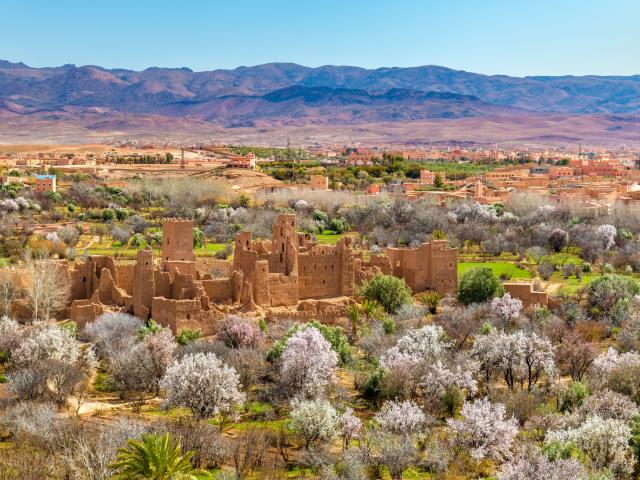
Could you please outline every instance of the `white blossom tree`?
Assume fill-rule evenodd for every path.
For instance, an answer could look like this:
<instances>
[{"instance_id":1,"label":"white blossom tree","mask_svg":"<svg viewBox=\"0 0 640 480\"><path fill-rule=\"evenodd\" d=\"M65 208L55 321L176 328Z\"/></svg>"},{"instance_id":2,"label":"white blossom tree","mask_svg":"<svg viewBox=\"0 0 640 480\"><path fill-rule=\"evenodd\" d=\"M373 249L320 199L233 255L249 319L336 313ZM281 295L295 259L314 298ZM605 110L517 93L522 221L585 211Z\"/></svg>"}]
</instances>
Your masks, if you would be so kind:
<instances>
[{"instance_id":1,"label":"white blossom tree","mask_svg":"<svg viewBox=\"0 0 640 480\"><path fill-rule=\"evenodd\" d=\"M18 289L11 271L7 268L0 268L0 316L9 316L13 302L18 296Z\"/></svg>"},{"instance_id":2,"label":"white blossom tree","mask_svg":"<svg viewBox=\"0 0 640 480\"><path fill-rule=\"evenodd\" d=\"M439 359L427 372L423 377L420 385L422 389L422 393L427 396L441 396L448 388L455 387L461 390L465 390L472 394L477 393L477 381L473 378L474 372L465 365L458 364L454 367L445 366Z\"/></svg>"},{"instance_id":3,"label":"white blossom tree","mask_svg":"<svg viewBox=\"0 0 640 480\"><path fill-rule=\"evenodd\" d=\"M79 342L73 337L69 331L58 327L54 325L50 325L43 328L38 328L33 332L22 340L13 352L11 360L14 367L22 368L32 365L38 361L47 360L59 360L73 365L81 356L81 351Z\"/></svg>"},{"instance_id":4,"label":"white blossom tree","mask_svg":"<svg viewBox=\"0 0 640 480\"><path fill-rule=\"evenodd\" d=\"M510 334L503 332L493 332L489 334L476 337L471 353L472 357L479 361L481 371L483 371L487 385L490 381L492 372L496 370L501 372L509 388L513 389L516 384L526 385L530 391L543 373L552 377L556 372L553 347L550 341L534 332L517 331Z\"/></svg>"},{"instance_id":5,"label":"white blossom tree","mask_svg":"<svg viewBox=\"0 0 640 480\"><path fill-rule=\"evenodd\" d=\"M292 430L301 435L304 439L306 449L318 442L327 442L334 438L338 431L340 424L340 416L333 406L327 400L294 400L292 403L292 409L290 414Z\"/></svg>"},{"instance_id":6,"label":"white blossom tree","mask_svg":"<svg viewBox=\"0 0 640 480\"><path fill-rule=\"evenodd\" d=\"M628 396L606 389L595 393L584 400L577 412L582 418L587 418L593 416L597 416L603 419L614 419L627 422L640 413L637 405Z\"/></svg>"},{"instance_id":7,"label":"white blossom tree","mask_svg":"<svg viewBox=\"0 0 640 480\"><path fill-rule=\"evenodd\" d=\"M6 316L2 316L0 319L0 350L10 356L15 349L19 346L22 334L22 330L19 324L15 321Z\"/></svg>"},{"instance_id":8,"label":"white blossom tree","mask_svg":"<svg viewBox=\"0 0 640 480\"><path fill-rule=\"evenodd\" d=\"M608 224L604 224L599 226L596 230L596 235L605 250L609 250L615 243L615 239L617 235L617 230L615 226Z\"/></svg>"},{"instance_id":9,"label":"white blossom tree","mask_svg":"<svg viewBox=\"0 0 640 480\"><path fill-rule=\"evenodd\" d=\"M523 307L522 301L516 298L511 297L510 293L506 292L502 297L493 298L491 302L491 309L496 316L505 322L512 321L518 318Z\"/></svg>"},{"instance_id":10,"label":"white blossom tree","mask_svg":"<svg viewBox=\"0 0 640 480\"><path fill-rule=\"evenodd\" d=\"M505 463L497 474L497 480L566 480L570 479L575 480L587 480L589 476L583 465L577 460L573 458L566 459L559 459L552 461L539 453L529 456L520 456L512 461Z\"/></svg>"},{"instance_id":11,"label":"white blossom tree","mask_svg":"<svg viewBox=\"0 0 640 480\"><path fill-rule=\"evenodd\" d=\"M380 365L394 375L412 377L417 375L421 365L427 364L438 359L451 347L451 343L445 340L446 334L443 328L437 325L428 325L421 328L408 331L405 335L400 338L395 346L388 349L380 358Z\"/></svg>"},{"instance_id":12,"label":"white blossom tree","mask_svg":"<svg viewBox=\"0 0 640 480\"><path fill-rule=\"evenodd\" d=\"M97 365L93 348L81 349L80 343L66 330L53 325L37 327L24 334L20 333L10 356L9 389L22 400L51 400L61 407L66 405L69 397L73 395L77 398L76 413L86 398L86 389L92 373Z\"/></svg>"},{"instance_id":13,"label":"white blossom tree","mask_svg":"<svg viewBox=\"0 0 640 480\"><path fill-rule=\"evenodd\" d=\"M633 456L628 442L631 437L631 429L624 421L613 419L603 419L597 416L593 416L574 429L550 431L545 437L545 442L573 443L585 452L591 461L594 468L599 469L608 468L625 479L631 473L633 465Z\"/></svg>"},{"instance_id":14,"label":"white blossom tree","mask_svg":"<svg viewBox=\"0 0 640 480\"><path fill-rule=\"evenodd\" d=\"M363 425L361 420L353 413L353 409L347 407L340 417L339 420L339 427L341 435L343 439L343 449L347 448L351 440L360 438L363 430Z\"/></svg>"},{"instance_id":15,"label":"white blossom tree","mask_svg":"<svg viewBox=\"0 0 640 480\"><path fill-rule=\"evenodd\" d=\"M409 435L421 432L427 424L427 417L420 407L413 401L407 400L402 402L396 401L387 401L375 416L375 418L381 430L390 433L401 435Z\"/></svg>"},{"instance_id":16,"label":"white blossom tree","mask_svg":"<svg viewBox=\"0 0 640 480\"><path fill-rule=\"evenodd\" d=\"M504 405L497 403L495 404L484 398L470 403L465 401L461 411L462 419L448 419L447 423L454 433L456 444L461 447L470 449L472 457L478 460L488 458L500 461L510 456L510 449L514 439L518 432L518 424L515 418L507 418Z\"/></svg>"},{"instance_id":17,"label":"white blossom tree","mask_svg":"<svg viewBox=\"0 0 640 480\"><path fill-rule=\"evenodd\" d=\"M138 339L137 334L144 325L142 320L129 314L117 312L118 313L106 313L101 315L93 322L86 325L82 332L84 339L94 342L98 354L107 359L117 353L131 349Z\"/></svg>"},{"instance_id":18,"label":"white blossom tree","mask_svg":"<svg viewBox=\"0 0 640 480\"><path fill-rule=\"evenodd\" d=\"M321 395L331 383L335 382L335 374L338 362L338 356L331 346L318 329L310 327L295 333L288 339L280 359L280 372L279 384L290 394L297 397L315 398Z\"/></svg>"},{"instance_id":19,"label":"white blossom tree","mask_svg":"<svg viewBox=\"0 0 640 480\"><path fill-rule=\"evenodd\" d=\"M166 390L166 401L168 405L188 408L198 420L220 414L224 416L232 412L234 408L245 401L246 396L240 389L237 372L233 368L223 364L213 353L198 353L187 355L170 366L160 383L161 387Z\"/></svg>"}]
</instances>

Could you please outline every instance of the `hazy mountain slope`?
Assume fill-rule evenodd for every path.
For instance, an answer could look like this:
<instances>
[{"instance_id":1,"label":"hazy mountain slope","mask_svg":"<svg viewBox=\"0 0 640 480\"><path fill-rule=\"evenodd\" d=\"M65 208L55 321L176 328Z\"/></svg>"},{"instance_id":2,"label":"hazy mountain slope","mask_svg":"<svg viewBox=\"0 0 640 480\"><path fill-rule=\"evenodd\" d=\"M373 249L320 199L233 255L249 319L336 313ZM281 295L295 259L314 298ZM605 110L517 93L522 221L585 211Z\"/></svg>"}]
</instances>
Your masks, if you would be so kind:
<instances>
[{"instance_id":1,"label":"hazy mountain slope","mask_svg":"<svg viewBox=\"0 0 640 480\"><path fill-rule=\"evenodd\" d=\"M152 112L159 107L179 101L209 102L214 99L230 95L260 96L276 90L297 85L312 87L329 87L335 89L356 89L378 94L394 89L459 93L474 96L486 103L543 112L582 113L640 113L640 76L528 77L522 78L499 75L489 76L435 66L368 69L346 66L326 66L311 68L289 63L276 63L226 70L194 72L187 68L150 68L139 72L122 69L107 70L97 66L81 66L67 65L49 68L31 68L23 64L0 61L0 98L45 107L60 107L66 105L89 105L110 107L133 112Z\"/></svg>"}]
</instances>

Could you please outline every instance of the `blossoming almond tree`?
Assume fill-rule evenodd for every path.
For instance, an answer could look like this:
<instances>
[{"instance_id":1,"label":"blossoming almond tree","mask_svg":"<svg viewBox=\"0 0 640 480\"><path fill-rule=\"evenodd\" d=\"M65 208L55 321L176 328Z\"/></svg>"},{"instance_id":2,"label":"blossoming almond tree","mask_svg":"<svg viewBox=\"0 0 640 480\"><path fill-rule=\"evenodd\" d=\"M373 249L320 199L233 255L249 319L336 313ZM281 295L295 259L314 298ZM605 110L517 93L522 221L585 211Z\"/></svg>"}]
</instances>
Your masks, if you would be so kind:
<instances>
[{"instance_id":1,"label":"blossoming almond tree","mask_svg":"<svg viewBox=\"0 0 640 480\"><path fill-rule=\"evenodd\" d=\"M170 366L160 383L161 388L166 389L166 403L171 406L184 407L189 409L198 420L220 414L225 416L232 412L234 408L245 401L246 395L240 390L239 377L235 369L224 364L212 353L197 353L187 355Z\"/></svg>"},{"instance_id":2,"label":"blossoming almond tree","mask_svg":"<svg viewBox=\"0 0 640 480\"><path fill-rule=\"evenodd\" d=\"M461 410L462 419L448 419L447 422L456 436L456 444L461 447L470 449L471 456L478 460L488 458L499 461L509 457L511 453L510 449L518 430L517 420L513 417L507 418L504 405L497 403L495 404L484 398L471 402L465 402Z\"/></svg>"},{"instance_id":3,"label":"blossoming almond tree","mask_svg":"<svg viewBox=\"0 0 640 480\"><path fill-rule=\"evenodd\" d=\"M316 328L310 327L297 332L288 339L281 357L280 370L280 383L292 396L306 398L316 398L322 394L329 385L335 381L335 373L338 362L338 356L332 349L330 344Z\"/></svg>"}]
</instances>

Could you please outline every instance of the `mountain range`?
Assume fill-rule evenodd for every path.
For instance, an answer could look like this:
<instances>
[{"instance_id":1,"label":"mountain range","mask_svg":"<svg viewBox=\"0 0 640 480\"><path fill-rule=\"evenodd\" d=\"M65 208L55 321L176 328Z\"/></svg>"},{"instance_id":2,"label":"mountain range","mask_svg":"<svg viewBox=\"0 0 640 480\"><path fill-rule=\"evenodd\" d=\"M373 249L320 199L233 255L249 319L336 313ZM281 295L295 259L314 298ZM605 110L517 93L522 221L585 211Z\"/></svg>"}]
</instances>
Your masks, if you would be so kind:
<instances>
[{"instance_id":1,"label":"mountain range","mask_svg":"<svg viewBox=\"0 0 640 480\"><path fill-rule=\"evenodd\" d=\"M33 68L24 64L0 60L0 120L8 122L0 132L0 140L13 125L23 129L50 124L54 129L64 125L82 127L88 135L117 131L121 133L162 125L169 131L171 125L180 129L259 129L279 127L366 125L464 119L526 118L532 121L543 122L550 118L583 117L601 121L604 133L627 129L633 137L637 132L640 109L640 76L555 76L514 77L502 75L483 75L436 66L367 69L349 66L325 66L312 68L290 63L274 63L233 69L195 72L187 68L151 68L141 71L85 66L65 65L58 67Z\"/></svg>"}]
</instances>

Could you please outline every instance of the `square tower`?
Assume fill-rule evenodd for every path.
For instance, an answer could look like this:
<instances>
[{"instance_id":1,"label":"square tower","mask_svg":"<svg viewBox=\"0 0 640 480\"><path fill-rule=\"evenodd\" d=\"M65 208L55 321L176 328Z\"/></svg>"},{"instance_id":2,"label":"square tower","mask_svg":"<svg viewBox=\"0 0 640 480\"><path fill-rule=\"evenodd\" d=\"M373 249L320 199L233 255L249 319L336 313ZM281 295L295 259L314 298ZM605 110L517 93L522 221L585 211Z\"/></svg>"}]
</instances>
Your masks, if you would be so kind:
<instances>
[{"instance_id":1,"label":"square tower","mask_svg":"<svg viewBox=\"0 0 640 480\"><path fill-rule=\"evenodd\" d=\"M163 224L162 251L162 262L179 261L195 261L196 259L193 249L193 236L194 222L191 220L175 219L164 219Z\"/></svg>"}]
</instances>

